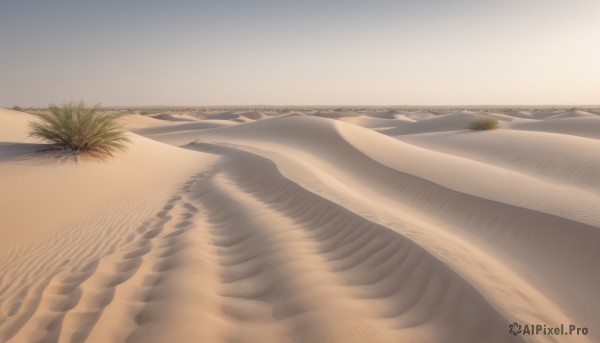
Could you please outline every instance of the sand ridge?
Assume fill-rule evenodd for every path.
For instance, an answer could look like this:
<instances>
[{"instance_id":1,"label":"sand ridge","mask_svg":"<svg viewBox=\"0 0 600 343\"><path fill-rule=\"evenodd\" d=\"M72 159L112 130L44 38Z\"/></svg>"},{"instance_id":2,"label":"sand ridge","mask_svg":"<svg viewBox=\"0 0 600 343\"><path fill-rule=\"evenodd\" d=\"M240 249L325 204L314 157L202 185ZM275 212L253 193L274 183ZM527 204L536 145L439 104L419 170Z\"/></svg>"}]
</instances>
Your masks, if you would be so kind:
<instances>
[{"instance_id":1,"label":"sand ridge","mask_svg":"<svg viewBox=\"0 0 600 343\"><path fill-rule=\"evenodd\" d=\"M597 186L599 142L591 130L600 120L593 112L485 111L470 110L440 112L384 110L267 110L159 112L160 116L134 114L119 119L131 132L131 151L117 155L110 163L56 163L36 156L39 145L26 136L28 114L0 109L0 143L8 148L0 152L2 249L0 253L0 341L25 342L567 342L558 336L513 336L507 331L510 322L576 323L590 327L591 336L569 337L569 342L597 341L599 276L593 272L600 261L600 190ZM466 132L465 123L482 115L500 119L502 129L490 132Z\"/></svg>"}]
</instances>

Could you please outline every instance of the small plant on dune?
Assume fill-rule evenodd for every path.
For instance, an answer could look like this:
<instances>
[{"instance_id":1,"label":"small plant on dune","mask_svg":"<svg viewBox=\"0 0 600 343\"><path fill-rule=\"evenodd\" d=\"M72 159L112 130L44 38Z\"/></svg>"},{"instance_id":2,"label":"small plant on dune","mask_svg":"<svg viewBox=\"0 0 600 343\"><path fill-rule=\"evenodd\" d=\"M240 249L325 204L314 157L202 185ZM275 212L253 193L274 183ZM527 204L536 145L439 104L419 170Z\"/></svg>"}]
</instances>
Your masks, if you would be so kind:
<instances>
[{"instance_id":1,"label":"small plant on dune","mask_svg":"<svg viewBox=\"0 0 600 343\"><path fill-rule=\"evenodd\" d=\"M497 119L488 117L481 117L479 118L474 120L468 123L467 129L476 130L491 130L496 129L499 127L499 123Z\"/></svg>"},{"instance_id":2,"label":"small plant on dune","mask_svg":"<svg viewBox=\"0 0 600 343\"><path fill-rule=\"evenodd\" d=\"M22 108L19 106L14 106L13 105L12 110L17 111L22 111Z\"/></svg>"},{"instance_id":3,"label":"small plant on dune","mask_svg":"<svg viewBox=\"0 0 600 343\"><path fill-rule=\"evenodd\" d=\"M76 154L85 154L99 157L109 155L118 150L123 151L127 148L126 144L129 140L125 132L115 120L121 116L113 113L101 112L98 106L86 106L83 102L75 103L70 102L59 106L51 105L48 113L34 114L40 119L30 123L30 136L34 137Z\"/></svg>"}]
</instances>

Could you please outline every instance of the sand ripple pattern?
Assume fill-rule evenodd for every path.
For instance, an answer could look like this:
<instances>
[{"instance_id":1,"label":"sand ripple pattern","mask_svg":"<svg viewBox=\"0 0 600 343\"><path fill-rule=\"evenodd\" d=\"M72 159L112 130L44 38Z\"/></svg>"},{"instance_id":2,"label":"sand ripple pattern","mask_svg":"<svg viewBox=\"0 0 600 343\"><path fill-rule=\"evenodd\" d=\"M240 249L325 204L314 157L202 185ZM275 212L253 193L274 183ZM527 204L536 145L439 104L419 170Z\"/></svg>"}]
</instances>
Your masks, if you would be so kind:
<instances>
[{"instance_id":1,"label":"sand ripple pattern","mask_svg":"<svg viewBox=\"0 0 600 343\"><path fill-rule=\"evenodd\" d=\"M20 289L14 282L0 281L0 290L3 301L0 310L0 341L19 342L411 342L500 342L521 341L507 333L508 321L473 287L445 264L408 238L307 190L283 176L272 161L232 148L214 146L211 153L220 155L221 162L191 179L156 213L144 220L133 230L114 231L126 235L109 249L110 253L94 258L81 253L78 263L67 262L64 268L46 268L41 262L36 281ZM83 251L96 242L72 241Z\"/></svg>"}]
</instances>

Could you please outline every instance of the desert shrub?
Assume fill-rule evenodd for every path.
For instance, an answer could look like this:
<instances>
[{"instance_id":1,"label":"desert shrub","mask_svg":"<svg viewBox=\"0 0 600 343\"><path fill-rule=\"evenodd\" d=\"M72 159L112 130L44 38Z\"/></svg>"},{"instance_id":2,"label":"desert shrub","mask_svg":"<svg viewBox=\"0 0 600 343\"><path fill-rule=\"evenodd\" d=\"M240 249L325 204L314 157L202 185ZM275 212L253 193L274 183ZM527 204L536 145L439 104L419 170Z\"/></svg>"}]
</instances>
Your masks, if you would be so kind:
<instances>
[{"instance_id":1,"label":"desert shrub","mask_svg":"<svg viewBox=\"0 0 600 343\"><path fill-rule=\"evenodd\" d=\"M59 106L51 105L48 113L35 114L38 120L30 122L30 136L35 137L41 140L75 153L84 153L92 155L109 155L118 150L123 151L127 148L126 144L129 140L126 135L126 131L115 121L120 116L114 113L100 112L98 106L86 106L83 102L75 103L70 102Z\"/></svg>"},{"instance_id":2,"label":"desert shrub","mask_svg":"<svg viewBox=\"0 0 600 343\"><path fill-rule=\"evenodd\" d=\"M499 123L497 119L488 117L481 117L479 118L474 120L468 123L468 124L467 128L473 130L490 130L497 129L499 125Z\"/></svg>"},{"instance_id":3,"label":"desert shrub","mask_svg":"<svg viewBox=\"0 0 600 343\"><path fill-rule=\"evenodd\" d=\"M17 111L22 111L22 108L19 106L14 106L13 105L12 110Z\"/></svg>"}]
</instances>

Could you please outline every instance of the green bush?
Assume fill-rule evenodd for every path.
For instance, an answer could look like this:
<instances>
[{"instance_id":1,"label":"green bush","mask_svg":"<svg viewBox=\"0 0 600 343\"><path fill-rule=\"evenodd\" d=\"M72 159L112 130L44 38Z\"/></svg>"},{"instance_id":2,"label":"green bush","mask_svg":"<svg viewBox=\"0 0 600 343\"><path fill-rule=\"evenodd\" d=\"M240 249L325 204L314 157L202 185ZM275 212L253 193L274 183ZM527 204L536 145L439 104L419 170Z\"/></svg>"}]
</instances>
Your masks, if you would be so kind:
<instances>
[{"instance_id":1,"label":"green bush","mask_svg":"<svg viewBox=\"0 0 600 343\"><path fill-rule=\"evenodd\" d=\"M76 104L71 102L59 106L51 105L48 113L35 114L39 120L30 123L30 136L63 148L68 151L93 155L110 155L117 150L126 151L126 144L129 140L126 135L126 131L115 121L120 116L114 113L100 112L98 106L87 106L82 102Z\"/></svg>"},{"instance_id":2,"label":"green bush","mask_svg":"<svg viewBox=\"0 0 600 343\"><path fill-rule=\"evenodd\" d=\"M481 117L479 118L474 120L468 123L468 124L467 128L473 130L491 130L496 129L499 127L499 123L497 119L488 117Z\"/></svg>"}]
</instances>

